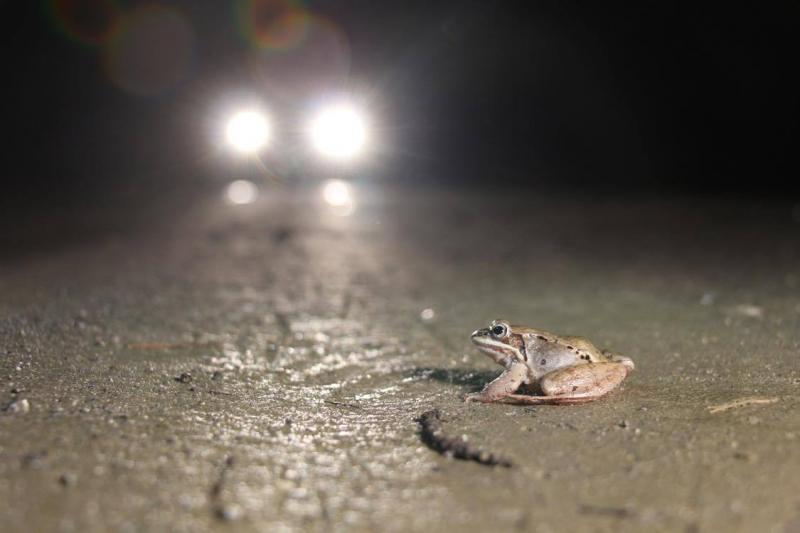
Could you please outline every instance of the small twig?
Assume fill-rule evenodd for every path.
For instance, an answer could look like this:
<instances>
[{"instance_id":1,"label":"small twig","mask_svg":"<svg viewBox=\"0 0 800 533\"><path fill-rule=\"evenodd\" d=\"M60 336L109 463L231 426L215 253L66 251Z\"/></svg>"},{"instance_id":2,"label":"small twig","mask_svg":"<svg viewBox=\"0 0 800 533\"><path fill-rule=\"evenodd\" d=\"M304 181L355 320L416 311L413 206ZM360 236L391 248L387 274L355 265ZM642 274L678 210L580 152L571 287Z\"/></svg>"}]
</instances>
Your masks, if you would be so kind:
<instances>
[{"instance_id":1,"label":"small twig","mask_svg":"<svg viewBox=\"0 0 800 533\"><path fill-rule=\"evenodd\" d=\"M423 413L417 420L421 427L420 435L423 442L430 448L446 456L464 460L471 460L483 465L509 467L513 466L510 460L469 445L462 437L451 437L445 434L442 426L439 409L435 409Z\"/></svg>"},{"instance_id":2,"label":"small twig","mask_svg":"<svg viewBox=\"0 0 800 533\"><path fill-rule=\"evenodd\" d=\"M346 319L349 315L352 304L352 293L348 290L345 294L343 299L342 308L340 312L340 319Z\"/></svg>"},{"instance_id":3,"label":"small twig","mask_svg":"<svg viewBox=\"0 0 800 533\"><path fill-rule=\"evenodd\" d=\"M234 461L233 456L227 456L217 479L210 489L210 495L213 500L218 499L221 493L225 483L227 472L233 467Z\"/></svg>"},{"instance_id":4,"label":"small twig","mask_svg":"<svg viewBox=\"0 0 800 533\"><path fill-rule=\"evenodd\" d=\"M209 498L211 505L211 509L217 519L225 521L233 520L239 516L240 512L238 506L225 504L222 497L222 493L224 489L229 471L234 467L234 456L227 456L220 470L218 477L209 490Z\"/></svg>"},{"instance_id":5,"label":"small twig","mask_svg":"<svg viewBox=\"0 0 800 533\"><path fill-rule=\"evenodd\" d=\"M230 396L234 396L234 394L227 392L216 390L208 390L206 391L210 394L217 395Z\"/></svg>"},{"instance_id":6,"label":"small twig","mask_svg":"<svg viewBox=\"0 0 800 533\"><path fill-rule=\"evenodd\" d=\"M287 316L283 313L279 312L275 312L274 317L284 339L287 339L292 335L291 324Z\"/></svg>"},{"instance_id":7,"label":"small twig","mask_svg":"<svg viewBox=\"0 0 800 533\"><path fill-rule=\"evenodd\" d=\"M126 345L127 349L142 351L157 351L188 348L199 348L215 346L219 346L218 342L148 342L141 343L130 343Z\"/></svg>"},{"instance_id":8,"label":"small twig","mask_svg":"<svg viewBox=\"0 0 800 533\"><path fill-rule=\"evenodd\" d=\"M333 401L334 400L324 400L324 403L336 406L340 406L349 407L355 409L360 409L363 408L359 405L349 403Z\"/></svg>"},{"instance_id":9,"label":"small twig","mask_svg":"<svg viewBox=\"0 0 800 533\"><path fill-rule=\"evenodd\" d=\"M612 517L622 519L631 517L633 513L629 509L618 507L607 507L588 505L583 504L579 509L581 513L588 514L593 514Z\"/></svg>"},{"instance_id":10,"label":"small twig","mask_svg":"<svg viewBox=\"0 0 800 533\"><path fill-rule=\"evenodd\" d=\"M733 409L750 405L759 405L777 403L780 399L776 397L771 398L757 397L745 397L747 398L742 398L714 406L708 406L709 413L713 414Z\"/></svg>"},{"instance_id":11,"label":"small twig","mask_svg":"<svg viewBox=\"0 0 800 533\"><path fill-rule=\"evenodd\" d=\"M234 465L234 460L233 456L227 456L221 468L218 476L216 480L212 485L209 492L210 500L212 505L212 509L216 517L224 520L227 516L226 508L221 500L221 496L225 485L228 472Z\"/></svg>"}]
</instances>

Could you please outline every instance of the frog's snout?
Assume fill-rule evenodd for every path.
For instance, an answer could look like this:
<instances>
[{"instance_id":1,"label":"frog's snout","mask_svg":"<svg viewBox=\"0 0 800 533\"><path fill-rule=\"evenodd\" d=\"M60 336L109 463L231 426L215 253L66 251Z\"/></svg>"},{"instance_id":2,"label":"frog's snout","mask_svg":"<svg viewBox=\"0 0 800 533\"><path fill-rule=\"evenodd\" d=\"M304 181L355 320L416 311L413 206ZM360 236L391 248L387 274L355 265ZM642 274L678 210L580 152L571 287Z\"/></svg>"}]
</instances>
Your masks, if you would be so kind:
<instances>
[{"instance_id":1,"label":"frog's snout","mask_svg":"<svg viewBox=\"0 0 800 533\"><path fill-rule=\"evenodd\" d=\"M470 338L474 341L476 338L488 336L490 332L489 328L483 328L481 329L476 330L471 334Z\"/></svg>"}]
</instances>

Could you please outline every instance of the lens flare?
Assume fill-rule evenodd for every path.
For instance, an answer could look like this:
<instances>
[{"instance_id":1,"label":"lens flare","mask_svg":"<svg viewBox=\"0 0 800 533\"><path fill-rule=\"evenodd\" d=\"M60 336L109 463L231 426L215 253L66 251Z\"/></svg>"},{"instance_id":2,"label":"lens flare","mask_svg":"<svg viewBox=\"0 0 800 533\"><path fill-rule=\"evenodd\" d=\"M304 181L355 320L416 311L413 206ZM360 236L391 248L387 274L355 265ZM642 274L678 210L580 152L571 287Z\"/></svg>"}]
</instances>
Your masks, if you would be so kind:
<instances>
[{"instance_id":1,"label":"lens flare","mask_svg":"<svg viewBox=\"0 0 800 533\"><path fill-rule=\"evenodd\" d=\"M296 2L289 0L242 0L237 4L236 14L241 30L245 37L255 48L274 50L284 50L293 48L303 41L307 37L310 17L308 11Z\"/></svg>"},{"instance_id":2,"label":"lens flare","mask_svg":"<svg viewBox=\"0 0 800 533\"><path fill-rule=\"evenodd\" d=\"M310 133L313 146L322 154L335 159L348 159L358 154L362 149L366 139L366 127L362 116L354 109L348 106L337 106L322 111L311 124Z\"/></svg>"},{"instance_id":3,"label":"lens flare","mask_svg":"<svg viewBox=\"0 0 800 533\"><path fill-rule=\"evenodd\" d=\"M247 60L252 73L260 82L265 90L293 95L296 101L305 100L312 100L318 97L321 87L336 88L349 86L351 82L351 55L350 44L345 33L340 26L327 18L305 12L303 20L304 29L302 37L289 40L283 38L280 46L252 44L252 49Z\"/></svg>"},{"instance_id":4,"label":"lens flare","mask_svg":"<svg viewBox=\"0 0 800 533\"><path fill-rule=\"evenodd\" d=\"M248 110L236 113L229 121L226 130L226 136L229 143L236 149L245 153L250 153L255 152L262 148L267 142L269 138L269 125L264 115L257 111Z\"/></svg>"},{"instance_id":5,"label":"lens flare","mask_svg":"<svg viewBox=\"0 0 800 533\"><path fill-rule=\"evenodd\" d=\"M256 184L250 181L244 180L237 180L232 182L227 186L225 195L228 202L234 205L244 205L254 203L259 194L259 190Z\"/></svg>"},{"instance_id":6,"label":"lens flare","mask_svg":"<svg viewBox=\"0 0 800 533\"><path fill-rule=\"evenodd\" d=\"M355 201L352 188L347 182L337 179L332 179L327 181L323 184L322 191L322 197L326 204L331 207L334 214L341 216L347 216L351 214L355 211Z\"/></svg>"},{"instance_id":7,"label":"lens flare","mask_svg":"<svg viewBox=\"0 0 800 533\"><path fill-rule=\"evenodd\" d=\"M345 182L341 180L328 180L323 187L323 197L326 203L334 207L339 207L346 205L352 201L352 196L350 186Z\"/></svg>"},{"instance_id":8,"label":"lens flare","mask_svg":"<svg viewBox=\"0 0 800 533\"><path fill-rule=\"evenodd\" d=\"M96 45L105 43L111 39L120 21L121 10L117 2L113 0L49 0L49 12L60 30L67 36L75 41L91 45Z\"/></svg>"},{"instance_id":9,"label":"lens flare","mask_svg":"<svg viewBox=\"0 0 800 533\"><path fill-rule=\"evenodd\" d=\"M156 95L174 87L187 77L193 60L195 37L192 27L180 11L174 8L152 4L136 8L130 13L126 15L119 32L109 44L106 50L106 60L109 76L114 84L126 91L136 95L147 96Z\"/></svg>"}]
</instances>

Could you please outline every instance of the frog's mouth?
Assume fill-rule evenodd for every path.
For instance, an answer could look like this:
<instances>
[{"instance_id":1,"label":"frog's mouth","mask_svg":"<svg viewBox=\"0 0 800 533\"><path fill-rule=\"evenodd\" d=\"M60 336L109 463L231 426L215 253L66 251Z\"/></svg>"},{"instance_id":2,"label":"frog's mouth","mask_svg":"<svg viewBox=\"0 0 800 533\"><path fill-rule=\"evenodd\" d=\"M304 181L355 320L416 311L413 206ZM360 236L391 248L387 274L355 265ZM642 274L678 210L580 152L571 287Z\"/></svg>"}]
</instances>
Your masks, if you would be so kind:
<instances>
[{"instance_id":1,"label":"frog's mouth","mask_svg":"<svg viewBox=\"0 0 800 533\"><path fill-rule=\"evenodd\" d=\"M508 344L502 342L492 337L491 332L489 328L483 328L472 333L471 340L480 350L491 358L500 365L507 366L516 361L524 361L525 359L517 348Z\"/></svg>"}]
</instances>

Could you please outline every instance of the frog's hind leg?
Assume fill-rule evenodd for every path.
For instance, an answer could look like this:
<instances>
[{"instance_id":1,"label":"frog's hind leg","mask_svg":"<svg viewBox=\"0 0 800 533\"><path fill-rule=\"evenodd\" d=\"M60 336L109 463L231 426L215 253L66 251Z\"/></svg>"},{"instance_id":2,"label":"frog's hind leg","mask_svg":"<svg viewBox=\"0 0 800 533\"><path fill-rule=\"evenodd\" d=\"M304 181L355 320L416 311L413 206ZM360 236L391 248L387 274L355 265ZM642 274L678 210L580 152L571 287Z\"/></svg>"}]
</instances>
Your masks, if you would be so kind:
<instances>
[{"instance_id":1,"label":"frog's hind leg","mask_svg":"<svg viewBox=\"0 0 800 533\"><path fill-rule=\"evenodd\" d=\"M618 387L627 375L629 368L624 362L601 362L584 364L563 368L547 374L540 379L540 386L543 396L515 395L506 396L502 401L507 403L530 404L573 404L589 402L601 397Z\"/></svg>"}]
</instances>

